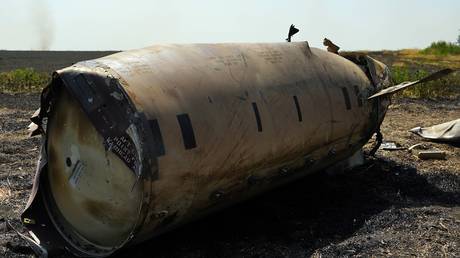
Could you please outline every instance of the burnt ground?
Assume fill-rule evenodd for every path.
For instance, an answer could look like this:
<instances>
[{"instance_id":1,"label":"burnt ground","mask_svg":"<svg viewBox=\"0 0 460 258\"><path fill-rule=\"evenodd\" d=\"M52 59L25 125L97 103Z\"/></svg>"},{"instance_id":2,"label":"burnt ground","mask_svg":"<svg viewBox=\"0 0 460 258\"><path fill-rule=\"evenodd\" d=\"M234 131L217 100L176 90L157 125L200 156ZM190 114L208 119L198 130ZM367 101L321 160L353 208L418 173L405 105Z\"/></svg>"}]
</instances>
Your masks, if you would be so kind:
<instances>
[{"instance_id":1,"label":"burnt ground","mask_svg":"<svg viewBox=\"0 0 460 258\"><path fill-rule=\"evenodd\" d=\"M448 155L446 160L433 160L421 161L405 150L395 151L378 150L376 158L367 157L364 165L344 173L318 173L190 224L152 240L119 253L117 257L276 257L391 256L460 257L460 148L444 144L426 142L426 144L446 151ZM25 128L29 123L28 118L38 105L38 95L0 95L0 256L5 257L33 257L32 251L16 234L6 222L22 231L18 217L28 198L38 153L39 138L28 138ZM381 130L386 140L393 140L405 147L424 141L406 131L412 127L439 123L460 117L460 103L411 100L397 100L389 111Z\"/></svg>"}]
</instances>

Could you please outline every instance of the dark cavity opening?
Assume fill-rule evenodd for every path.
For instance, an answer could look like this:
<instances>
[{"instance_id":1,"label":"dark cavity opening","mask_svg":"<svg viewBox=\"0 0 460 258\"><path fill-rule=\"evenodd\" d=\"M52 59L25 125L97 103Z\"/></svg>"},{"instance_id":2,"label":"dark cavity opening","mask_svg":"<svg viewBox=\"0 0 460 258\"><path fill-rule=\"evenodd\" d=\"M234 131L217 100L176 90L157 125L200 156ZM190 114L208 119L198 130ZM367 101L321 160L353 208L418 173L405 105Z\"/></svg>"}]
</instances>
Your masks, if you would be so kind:
<instances>
[{"instance_id":1,"label":"dark cavity opening","mask_svg":"<svg viewBox=\"0 0 460 258\"><path fill-rule=\"evenodd\" d=\"M165 155L165 149L161 132L157 119L153 119L155 120L149 120L150 129L151 129L153 135L154 145L154 153L156 157Z\"/></svg>"},{"instance_id":2,"label":"dark cavity opening","mask_svg":"<svg viewBox=\"0 0 460 258\"><path fill-rule=\"evenodd\" d=\"M261 120L258 108L256 103L254 102L253 101L252 105L254 112L257 124L258 131L261 132L262 132L262 127Z\"/></svg>"},{"instance_id":3,"label":"dark cavity opening","mask_svg":"<svg viewBox=\"0 0 460 258\"><path fill-rule=\"evenodd\" d=\"M349 95L348 91L346 87L341 87L344 98L347 111L348 110L352 109L351 108L351 104Z\"/></svg>"},{"instance_id":4,"label":"dark cavity opening","mask_svg":"<svg viewBox=\"0 0 460 258\"><path fill-rule=\"evenodd\" d=\"M301 122L302 120L302 115L299 103L297 96L293 96L294 101L296 108L298 117L298 121Z\"/></svg>"},{"instance_id":5,"label":"dark cavity opening","mask_svg":"<svg viewBox=\"0 0 460 258\"><path fill-rule=\"evenodd\" d=\"M181 130L182 135L185 149L191 149L196 147L196 143L193 129L190 118L189 118L188 114L181 114L176 116L179 123Z\"/></svg>"},{"instance_id":6,"label":"dark cavity opening","mask_svg":"<svg viewBox=\"0 0 460 258\"><path fill-rule=\"evenodd\" d=\"M66 159L66 163L67 167L71 167L72 163L71 159L69 158L71 157L67 157Z\"/></svg>"}]
</instances>

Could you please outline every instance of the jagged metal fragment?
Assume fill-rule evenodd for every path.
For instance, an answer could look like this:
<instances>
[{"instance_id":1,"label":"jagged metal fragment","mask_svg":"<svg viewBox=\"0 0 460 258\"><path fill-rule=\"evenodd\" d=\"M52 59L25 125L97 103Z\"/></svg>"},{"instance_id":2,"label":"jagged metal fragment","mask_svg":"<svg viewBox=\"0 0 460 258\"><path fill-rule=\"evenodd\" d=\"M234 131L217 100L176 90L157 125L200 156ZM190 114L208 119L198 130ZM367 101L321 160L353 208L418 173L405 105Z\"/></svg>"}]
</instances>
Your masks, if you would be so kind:
<instances>
[{"instance_id":1,"label":"jagged metal fragment","mask_svg":"<svg viewBox=\"0 0 460 258\"><path fill-rule=\"evenodd\" d=\"M429 140L447 142L453 142L460 143L460 119L455 120L451 121L440 124L427 127L417 127L410 129L410 133L411 132Z\"/></svg>"}]
</instances>

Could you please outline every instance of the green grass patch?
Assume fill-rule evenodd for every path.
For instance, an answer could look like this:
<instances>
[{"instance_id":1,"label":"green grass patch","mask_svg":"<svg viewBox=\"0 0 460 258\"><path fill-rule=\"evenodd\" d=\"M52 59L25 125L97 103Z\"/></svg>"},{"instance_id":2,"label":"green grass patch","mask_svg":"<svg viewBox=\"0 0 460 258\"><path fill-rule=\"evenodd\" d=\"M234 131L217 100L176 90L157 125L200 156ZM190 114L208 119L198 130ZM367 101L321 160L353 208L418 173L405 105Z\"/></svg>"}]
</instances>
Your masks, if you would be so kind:
<instances>
[{"instance_id":1,"label":"green grass patch","mask_svg":"<svg viewBox=\"0 0 460 258\"><path fill-rule=\"evenodd\" d=\"M434 42L428 47L420 51L421 54L443 55L460 55L460 45L457 44L444 41L437 41L439 42Z\"/></svg>"},{"instance_id":2,"label":"green grass patch","mask_svg":"<svg viewBox=\"0 0 460 258\"><path fill-rule=\"evenodd\" d=\"M7 93L21 93L28 92L26 93L35 92L39 92L47 85L51 78L49 74L43 73L38 72L31 68L26 68L22 69L18 69L6 72L0 72L0 92Z\"/></svg>"},{"instance_id":3,"label":"green grass patch","mask_svg":"<svg viewBox=\"0 0 460 258\"><path fill-rule=\"evenodd\" d=\"M451 74L441 79L434 81L413 86L406 89L396 94L397 97L419 98L432 99L458 99L460 96L460 75L457 71L457 73ZM419 80L420 79L427 76L434 71L429 71L421 69L416 70L412 70L407 67L403 66L395 66L391 68L392 79L396 85L403 82Z\"/></svg>"}]
</instances>

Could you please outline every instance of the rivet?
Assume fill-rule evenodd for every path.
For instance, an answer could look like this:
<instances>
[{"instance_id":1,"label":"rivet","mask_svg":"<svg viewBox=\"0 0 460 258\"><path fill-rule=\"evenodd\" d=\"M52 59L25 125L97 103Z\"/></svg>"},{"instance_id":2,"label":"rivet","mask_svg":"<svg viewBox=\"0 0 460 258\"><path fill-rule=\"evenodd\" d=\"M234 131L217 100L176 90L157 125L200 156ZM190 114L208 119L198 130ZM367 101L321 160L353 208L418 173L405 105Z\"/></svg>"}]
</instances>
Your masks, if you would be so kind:
<instances>
[{"instance_id":1,"label":"rivet","mask_svg":"<svg viewBox=\"0 0 460 258\"><path fill-rule=\"evenodd\" d=\"M333 148L329 150L328 156L335 156L336 154L336 152L335 148Z\"/></svg>"},{"instance_id":2,"label":"rivet","mask_svg":"<svg viewBox=\"0 0 460 258\"><path fill-rule=\"evenodd\" d=\"M287 175L289 171L290 170L286 167L282 167L281 169L280 167L279 173L282 175Z\"/></svg>"},{"instance_id":3,"label":"rivet","mask_svg":"<svg viewBox=\"0 0 460 258\"><path fill-rule=\"evenodd\" d=\"M156 218L162 218L167 216L169 212L167 210L164 210L157 212L155 215Z\"/></svg>"},{"instance_id":4,"label":"rivet","mask_svg":"<svg viewBox=\"0 0 460 258\"><path fill-rule=\"evenodd\" d=\"M305 162L305 166L308 166L306 167L313 165L316 161L315 159L308 157L310 156L305 156L304 158Z\"/></svg>"},{"instance_id":5,"label":"rivet","mask_svg":"<svg viewBox=\"0 0 460 258\"><path fill-rule=\"evenodd\" d=\"M210 195L210 199L213 200L217 200L222 198L224 194L224 192L219 190L216 191L215 191Z\"/></svg>"}]
</instances>

